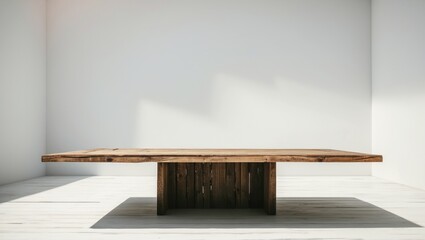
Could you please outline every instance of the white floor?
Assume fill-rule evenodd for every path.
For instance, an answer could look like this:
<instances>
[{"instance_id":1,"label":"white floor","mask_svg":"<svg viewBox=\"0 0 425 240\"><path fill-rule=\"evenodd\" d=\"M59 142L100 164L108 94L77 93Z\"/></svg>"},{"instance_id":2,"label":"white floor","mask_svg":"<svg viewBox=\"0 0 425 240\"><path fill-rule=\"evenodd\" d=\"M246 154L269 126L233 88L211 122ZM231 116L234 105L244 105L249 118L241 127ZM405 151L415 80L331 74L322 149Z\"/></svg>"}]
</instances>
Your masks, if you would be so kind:
<instances>
[{"instance_id":1,"label":"white floor","mask_svg":"<svg viewBox=\"0 0 425 240\"><path fill-rule=\"evenodd\" d=\"M156 216L156 179L152 177L43 177L0 187L0 239L24 239L28 240L45 239L70 239L74 240L87 239L266 239L307 239L311 240L326 239L395 239L399 240L406 239L418 240L425 239L425 192L372 177L278 177L277 216L266 216L261 210L230 209L226 210L170 210L167 216Z\"/></svg>"}]
</instances>

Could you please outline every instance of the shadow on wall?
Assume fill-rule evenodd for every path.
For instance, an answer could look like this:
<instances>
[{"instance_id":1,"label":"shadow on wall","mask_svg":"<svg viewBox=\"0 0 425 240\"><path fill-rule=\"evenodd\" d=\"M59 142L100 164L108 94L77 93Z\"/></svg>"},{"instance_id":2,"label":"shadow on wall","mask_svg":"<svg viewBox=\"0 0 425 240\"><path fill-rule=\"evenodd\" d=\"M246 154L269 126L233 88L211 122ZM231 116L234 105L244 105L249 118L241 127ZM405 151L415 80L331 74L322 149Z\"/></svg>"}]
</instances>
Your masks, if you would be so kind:
<instances>
[{"instance_id":1,"label":"shadow on wall","mask_svg":"<svg viewBox=\"0 0 425 240\"><path fill-rule=\"evenodd\" d=\"M277 198L277 216L264 215L264 209L174 209L168 210L167 215L156 216L156 198L129 198L106 215L90 228L99 229L170 228L393 228L422 227L383 209L355 198Z\"/></svg>"},{"instance_id":2,"label":"shadow on wall","mask_svg":"<svg viewBox=\"0 0 425 240\"><path fill-rule=\"evenodd\" d=\"M0 203L4 203L18 199L28 196L43 192L66 185L86 178L87 177L80 176L82 177L76 176L68 177L45 177L37 178L25 181L14 183L2 186L0 186Z\"/></svg>"}]
</instances>

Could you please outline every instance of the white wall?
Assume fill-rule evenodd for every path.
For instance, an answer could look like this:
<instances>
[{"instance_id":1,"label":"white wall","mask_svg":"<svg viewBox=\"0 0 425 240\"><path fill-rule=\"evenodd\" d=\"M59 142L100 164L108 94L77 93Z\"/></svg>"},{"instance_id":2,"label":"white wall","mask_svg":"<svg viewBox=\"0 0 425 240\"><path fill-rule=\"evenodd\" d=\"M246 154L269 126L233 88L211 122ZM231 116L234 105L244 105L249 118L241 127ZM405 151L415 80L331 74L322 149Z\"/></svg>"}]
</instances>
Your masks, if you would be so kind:
<instances>
[{"instance_id":1,"label":"white wall","mask_svg":"<svg viewBox=\"0 0 425 240\"><path fill-rule=\"evenodd\" d=\"M373 175L381 177L412 186L425 189L425 157L424 153L425 145L425 1L417 0L381 0L383 1L373 1L372 9L373 65L373 151L384 155L384 163L373 165Z\"/></svg>"},{"instance_id":2,"label":"white wall","mask_svg":"<svg viewBox=\"0 0 425 240\"><path fill-rule=\"evenodd\" d=\"M59 0L48 3L48 88L47 141L48 153L100 147L136 147L283 148L331 148L369 152L371 144L370 11L370 1L342 1L338 0L304 1L205 1ZM81 163L53 164L47 166L47 174L155 174L155 165L97 164ZM370 175L370 164L294 164L279 165L279 172L289 175Z\"/></svg>"},{"instance_id":3,"label":"white wall","mask_svg":"<svg viewBox=\"0 0 425 240\"><path fill-rule=\"evenodd\" d=\"M46 95L45 90L46 85L45 76L45 40L46 28L45 14L46 6L44 0L1 0L0 5L0 185L21 180L44 175L46 167L40 161L40 157L45 151L46 132L45 121L46 108L45 99Z\"/></svg>"}]
</instances>

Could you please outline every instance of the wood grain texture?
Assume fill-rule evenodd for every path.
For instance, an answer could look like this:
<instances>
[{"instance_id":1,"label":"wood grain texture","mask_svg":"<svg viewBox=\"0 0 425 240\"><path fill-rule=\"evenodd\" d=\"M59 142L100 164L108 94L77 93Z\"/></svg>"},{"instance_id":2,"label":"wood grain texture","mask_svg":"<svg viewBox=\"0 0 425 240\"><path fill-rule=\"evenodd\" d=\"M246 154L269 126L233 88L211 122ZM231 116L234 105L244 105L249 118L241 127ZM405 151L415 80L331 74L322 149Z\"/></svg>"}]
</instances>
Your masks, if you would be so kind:
<instances>
[{"instance_id":1,"label":"wood grain texture","mask_svg":"<svg viewBox=\"0 0 425 240\"><path fill-rule=\"evenodd\" d=\"M203 192L204 198L203 207L206 208L210 208L211 204L211 190L212 192L211 185L211 163L204 163L203 165L202 163L203 173L203 177L202 175L203 183Z\"/></svg>"},{"instance_id":2,"label":"wood grain texture","mask_svg":"<svg viewBox=\"0 0 425 240\"><path fill-rule=\"evenodd\" d=\"M235 163L226 163L226 179L225 183L226 183L225 189L226 195L227 193L226 200L226 207L230 208L234 208L236 207L236 203L235 184Z\"/></svg>"},{"instance_id":3,"label":"wood grain texture","mask_svg":"<svg viewBox=\"0 0 425 240\"><path fill-rule=\"evenodd\" d=\"M259 208L263 207L264 195L264 168L262 163L250 163L249 166L249 178L250 176L249 183L249 207L252 208Z\"/></svg>"},{"instance_id":4,"label":"wood grain texture","mask_svg":"<svg viewBox=\"0 0 425 240\"><path fill-rule=\"evenodd\" d=\"M187 189L187 182L186 184L187 177L187 173L186 164L182 163L177 163L176 166L176 207L179 208L186 208L187 206L187 193L186 195Z\"/></svg>"},{"instance_id":5,"label":"wood grain texture","mask_svg":"<svg viewBox=\"0 0 425 240\"><path fill-rule=\"evenodd\" d=\"M202 209L209 208L264 208L267 214L275 214L276 188L276 163L173 163L158 163L158 203L158 207L162 208L164 202L166 207L164 211L159 210L163 215L167 209L192 208L198 208ZM165 171L169 174L163 179ZM159 199L163 197L168 197L168 199ZM163 192L165 188L169 192ZM166 188L162 187L166 184Z\"/></svg>"},{"instance_id":6,"label":"wood grain texture","mask_svg":"<svg viewBox=\"0 0 425 240\"><path fill-rule=\"evenodd\" d=\"M186 190L187 204L186 204L188 208L194 208L195 206L195 172L194 163L189 163L184 165L186 165Z\"/></svg>"},{"instance_id":7,"label":"wood grain texture","mask_svg":"<svg viewBox=\"0 0 425 240\"><path fill-rule=\"evenodd\" d=\"M176 176L176 164L174 163L167 163L168 167L167 184L168 193L167 191L168 203L168 208L175 208L176 206L176 197L177 199L176 192L177 188L176 181L177 181Z\"/></svg>"},{"instance_id":8,"label":"wood grain texture","mask_svg":"<svg viewBox=\"0 0 425 240\"><path fill-rule=\"evenodd\" d=\"M269 215L275 215L276 213L276 163L264 163L264 208L265 212Z\"/></svg>"},{"instance_id":9,"label":"wood grain texture","mask_svg":"<svg viewBox=\"0 0 425 240\"><path fill-rule=\"evenodd\" d=\"M211 207L214 208L225 208L226 206L226 196L227 198L226 189L226 164L224 163L214 163L216 164L212 164L212 174L211 189L212 187L211 194Z\"/></svg>"},{"instance_id":10,"label":"wood grain texture","mask_svg":"<svg viewBox=\"0 0 425 240\"><path fill-rule=\"evenodd\" d=\"M236 208L240 208L241 206L241 163L236 163L234 164L235 166L235 206Z\"/></svg>"},{"instance_id":11,"label":"wood grain texture","mask_svg":"<svg viewBox=\"0 0 425 240\"><path fill-rule=\"evenodd\" d=\"M249 193L250 195L249 188L249 168L248 164L246 164L240 163L241 166L240 175L241 184L240 197L239 207L242 208L248 208L249 206Z\"/></svg>"},{"instance_id":12,"label":"wood grain texture","mask_svg":"<svg viewBox=\"0 0 425 240\"><path fill-rule=\"evenodd\" d=\"M203 168L202 163L195 163L194 166L194 171L195 179L194 177L195 194L195 198L194 207L197 208L203 208L204 206L204 196L203 191L204 187L203 182Z\"/></svg>"},{"instance_id":13,"label":"wood grain texture","mask_svg":"<svg viewBox=\"0 0 425 240\"><path fill-rule=\"evenodd\" d=\"M104 148L52 154L42 155L42 162L126 162L130 163L145 162L207 162L382 162L382 156L380 155L335 150L325 149L160 149L116 148L112 149Z\"/></svg>"},{"instance_id":14,"label":"wood grain texture","mask_svg":"<svg viewBox=\"0 0 425 240\"><path fill-rule=\"evenodd\" d=\"M167 202L168 198L167 194L168 192L167 182L168 176L167 178L168 168L167 170L168 164L166 163L158 163L157 186L157 214L160 215L165 215L168 208L168 206Z\"/></svg>"}]
</instances>

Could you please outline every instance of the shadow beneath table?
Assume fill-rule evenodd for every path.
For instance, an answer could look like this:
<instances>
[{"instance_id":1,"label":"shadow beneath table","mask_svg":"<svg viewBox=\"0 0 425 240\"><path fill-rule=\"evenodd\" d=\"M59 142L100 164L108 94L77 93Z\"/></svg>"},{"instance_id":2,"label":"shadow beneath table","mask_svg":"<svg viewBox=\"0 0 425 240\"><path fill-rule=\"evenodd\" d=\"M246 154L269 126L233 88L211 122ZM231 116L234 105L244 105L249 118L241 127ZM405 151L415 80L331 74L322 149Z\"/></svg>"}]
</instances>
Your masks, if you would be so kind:
<instances>
[{"instance_id":1,"label":"shadow beneath table","mask_svg":"<svg viewBox=\"0 0 425 240\"><path fill-rule=\"evenodd\" d=\"M46 176L44 177L36 178L18 182L0 186L0 203L4 203L28 196L63 186L86 178L88 177L84 176Z\"/></svg>"},{"instance_id":2,"label":"shadow beneath table","mask_svg":"<svg viewBox=\"0 0 425 240\"><path fill-rule=\"evenodd\" d=\"M395 228L422 227L414 223L376 206L352 197L336 198L277 198L277 216L266 215L262 209L169 209L166 215L156 216L156 198L129 198L103 217L90 228L97 229L120 229L151 228Z\"/></svg>"}]
</instances>

